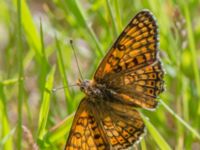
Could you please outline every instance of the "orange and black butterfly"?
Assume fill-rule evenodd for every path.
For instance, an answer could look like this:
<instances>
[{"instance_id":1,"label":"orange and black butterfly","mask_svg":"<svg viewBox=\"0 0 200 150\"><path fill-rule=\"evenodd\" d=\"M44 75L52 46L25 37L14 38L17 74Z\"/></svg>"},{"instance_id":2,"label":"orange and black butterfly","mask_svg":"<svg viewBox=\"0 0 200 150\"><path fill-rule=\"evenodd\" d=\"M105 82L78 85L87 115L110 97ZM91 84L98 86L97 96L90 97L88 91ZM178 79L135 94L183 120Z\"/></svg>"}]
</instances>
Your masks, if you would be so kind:
<instances>
[{"instance_id":1,"label":"orange and black butterfly","mask_svg":"<svg viewBox=\"0 0 200 150\"><path fill-rule=\"evenodd\" d=\"M82 100L75 115L69 136L66 145L65 150L106 150L115 149L115 150L128 148L141 139L141 137L144 133L145 127L144 123L139 113L135 108L154 109L156 108L158 101L156 101L157 96L164 90L163 86L164 84L163 78L164 74L161 63L158 57L159 44L158 35L158 27L155 19L151 13L147 10L143 10L134 17L123 31L106 55L100 64L92 80L85 80L83 81L79 80L77 84L86 95Z\"/></svg>"}]
</instances>

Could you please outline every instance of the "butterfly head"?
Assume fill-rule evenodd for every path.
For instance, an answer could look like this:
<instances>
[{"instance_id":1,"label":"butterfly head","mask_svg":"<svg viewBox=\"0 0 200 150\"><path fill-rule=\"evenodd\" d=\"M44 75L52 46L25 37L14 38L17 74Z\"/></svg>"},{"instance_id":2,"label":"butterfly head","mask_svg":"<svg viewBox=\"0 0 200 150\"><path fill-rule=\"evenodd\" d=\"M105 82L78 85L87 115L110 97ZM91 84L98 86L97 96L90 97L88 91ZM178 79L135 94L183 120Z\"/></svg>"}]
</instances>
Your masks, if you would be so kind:
<instances>
[{"instance_id":1,"label":"butterfly head","mask_svg":"<svg viewBox=\"0 0 200 150\"><path fill-rule=\"evenodd\" d=\"M90 90L89 90L91 87L91 81L89 80L84 80L78 79L77 84L80 88L80 90L88 95Z\"/></svg>"},{"instance_id":2,"label":"butterfly head","mask_svg":"<svg viewBox=\"0 0 200 150\"><path fill-rule=\"evenodd\" d=\"M97 89L93 80L83 80L83 81L79 79L78 78L77 85L81 88L79 89L87 95L93 97L99 97L97 96L101 95L101 93L99 89L98 88Z\"/></svg>"}]
</instances>

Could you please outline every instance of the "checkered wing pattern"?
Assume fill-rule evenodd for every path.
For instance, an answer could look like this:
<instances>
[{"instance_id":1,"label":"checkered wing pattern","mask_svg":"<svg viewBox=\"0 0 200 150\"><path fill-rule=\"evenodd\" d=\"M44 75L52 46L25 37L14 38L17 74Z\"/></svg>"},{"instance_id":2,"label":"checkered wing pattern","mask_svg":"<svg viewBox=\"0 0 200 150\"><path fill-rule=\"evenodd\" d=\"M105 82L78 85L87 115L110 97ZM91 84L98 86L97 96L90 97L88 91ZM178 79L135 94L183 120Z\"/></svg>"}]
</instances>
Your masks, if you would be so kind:
<instances>
[{"instance_id":1,"label":"checkered wing pattern","mask_svg":"<svg viewBox=\"0 0 200 150\"><path fill-rule=\"evenodd\" d=\"M150 109L154 109L158 103L155 99L158 95L160 93L164 90L163 85L164 83L163 78L164 72L162 68L161 63L158 57L158 47L159 43L158 36L158 27L154 18L152 14L149 11L145 10L138 13L130 22L121 34L99 66L95 74L94 78L98 83L105 84L109 88L115 91L119 95L117 96L127 101L128 101L134 105L144 108Z\"/></svg>"}]
</instances>

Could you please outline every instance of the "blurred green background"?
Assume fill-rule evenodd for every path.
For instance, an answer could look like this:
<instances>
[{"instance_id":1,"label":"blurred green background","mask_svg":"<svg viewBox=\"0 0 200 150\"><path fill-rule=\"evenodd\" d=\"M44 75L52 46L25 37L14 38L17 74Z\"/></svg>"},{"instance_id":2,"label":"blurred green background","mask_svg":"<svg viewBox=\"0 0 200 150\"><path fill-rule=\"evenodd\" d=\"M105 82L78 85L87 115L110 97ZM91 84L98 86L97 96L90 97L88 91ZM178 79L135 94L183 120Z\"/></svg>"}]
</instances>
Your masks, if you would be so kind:
<instances>
[{"instance_id":1,"label":"blurred green background","mask_svg":"<svg viewBox=\"0 0 200 150\"><path fill-rule=\"evenodd\" d=\"M75 84L79 76L74 56L69 41L73 40L81 70L84 78L91 79L100 61L122 30L135 15L138 12L143 9L149 9L154 15L158 22L160 35L160 54L166 73L165 77L166 87L166 91L159 97L160 105L153 113L146 110L139 111L143 114L147 130L147 134L135 148L145 150L164 149L162 150L173 149L179 150L188 149L196 150L200 149L200 34L200 0L156 0L152 1L144 0L129 0L125 1L115 0L107 0L103 1L93 0L13 0L1 0L0 3L0 114L0 149L5 150L10 150L15 149L19 150L54 149L56 150L63 149L70 129L74 113L83 95L77 87L67 86ZM68 87L52 93L52 89L62 87Z\"/></svg>"}]
</instances>

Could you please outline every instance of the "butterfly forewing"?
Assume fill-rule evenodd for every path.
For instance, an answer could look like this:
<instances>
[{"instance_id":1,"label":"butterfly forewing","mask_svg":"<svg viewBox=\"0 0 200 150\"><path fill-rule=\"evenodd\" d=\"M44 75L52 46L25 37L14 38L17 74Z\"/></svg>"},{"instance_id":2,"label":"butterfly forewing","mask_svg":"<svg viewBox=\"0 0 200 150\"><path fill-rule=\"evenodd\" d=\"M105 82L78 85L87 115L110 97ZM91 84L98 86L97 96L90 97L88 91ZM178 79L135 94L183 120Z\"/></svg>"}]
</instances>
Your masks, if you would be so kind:
<instances>
[{"instance_id":1,"label":"butterfly forewing","mask_svg":"<svg viewBox=\"0 0 200 150\"><path fill-rule=\"evenodd\" d=\"M158 51L158 28L155 20L152 14L148 11L144 10L137 14L130 22L121 34L108 53L101 63L95 74L94 79L99 83L108 85L107 87L115 91L120 99L124 99L136 105L144 108L151 109L155 108L157 104L157 101L155 101L156 96L163 91L163 76L164 72L161 65L160 61L157 55Z\"/></svg>"},{"instance_id":2,"label":"butterfly forewing","mask_svg":"<svg viewBox=\"0 0 200 150\"><path fill-rule=\"evenodd\" d=\"M139 12L130 22L118 38L107 54L105 58L103 59L96 72L94 78L97 80L104 78L105 74L117 73L122 72L127 70L135 70L145 66L155 61L156 59L156 52L158 49L158 28L155 20L152 14L148 11L144 10L144 11Z\"/></svg>"}]
</instances>

